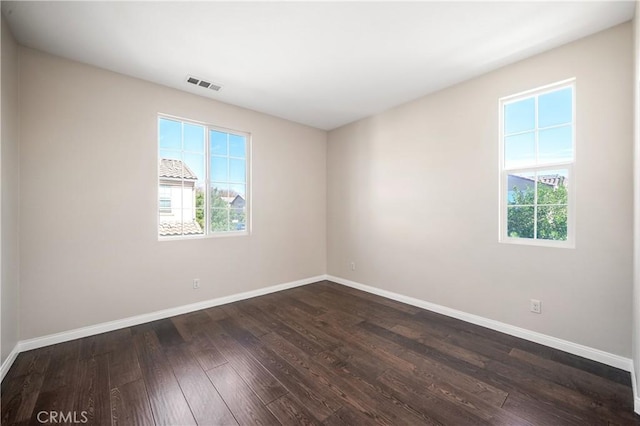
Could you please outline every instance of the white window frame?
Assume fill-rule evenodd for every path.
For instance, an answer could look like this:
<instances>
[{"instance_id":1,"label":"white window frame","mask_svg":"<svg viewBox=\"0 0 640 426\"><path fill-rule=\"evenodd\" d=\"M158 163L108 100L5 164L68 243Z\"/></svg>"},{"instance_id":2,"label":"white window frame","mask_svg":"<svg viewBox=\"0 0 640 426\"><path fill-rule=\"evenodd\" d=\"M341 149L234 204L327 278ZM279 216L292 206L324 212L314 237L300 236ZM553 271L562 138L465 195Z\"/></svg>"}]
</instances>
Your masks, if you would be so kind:
<instances>
[{"instance_id":1,"label":"white window frame","mask_svg":"<svg viewBox=\"0 0 640 426\"><path fill-rule=\"evenodd\" d=\"M499 99L499 233L499 243L565 248L575 248L576 186L575 172L576 168L576 89L575 78L572 78L504 97ZM563 241L555 240L537 239L535 229L533 238L520 238L508 236L507 230L508 224L507 211L508 175L518 173L531 173L548 171L566 169L568 173L567 177L569 184L567 207L567 239ZM572 87L572 144L573 160L551 163L537 164L538 148L538 134L541 129L538 126L538 97L545 94L563 89ZM536 164L528 167L505 168L505 157L504 110L506 105L529 98L535 98L535 120L534 127ZM535 204L537 209L537 183L536 181ZM536 223L537 215L534 211L534 227Z\"/></svg>"},{"instance_id":2,"label":"white window frame","mask_svg":"<svg viewBox=\"0 0 640 426\"><path fill-rule=\"evenodd\" d=\"M156 183L158 195L158 205L156 211L156 231L159 241L170 241L215 238L222 238L240 236L250 236L252 227L252 217L251 210L252 204L251 189L252 185L251 180L251 169L252 135L248 132L236 130L214 125L199 121L162 113L158 113L156 119L156 126L157 130L156 141L156 163L158 163L158 168L156 171ZM159 167L160 147L159 143L160 125L160 119L172 120L204 127L205 138L204 142L205 146L204 154L205 162L205 195L204 199L205 203L204 207L205 213L205 227L203 234L162 236L158 232L160 224L160 207L159 196L160 188ZM209 130L221 132L244 137L246 145L245 146L245 209L246 213L245 226L245 230L210 232L210 147Z\"/></svg>"}]
</instances>

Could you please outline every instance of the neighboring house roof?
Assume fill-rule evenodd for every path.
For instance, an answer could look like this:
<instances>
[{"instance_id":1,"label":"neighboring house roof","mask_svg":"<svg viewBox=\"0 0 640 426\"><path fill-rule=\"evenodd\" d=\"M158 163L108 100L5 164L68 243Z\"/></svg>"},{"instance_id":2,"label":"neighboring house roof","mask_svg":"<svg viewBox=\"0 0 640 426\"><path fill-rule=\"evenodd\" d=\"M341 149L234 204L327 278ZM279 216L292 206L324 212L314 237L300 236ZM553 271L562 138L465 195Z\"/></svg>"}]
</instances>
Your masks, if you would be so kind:
<instances>
[{"instance_id":1,"label":"neighboring house roof","mask_svg":"<svg viewBox=\"0 0 640 426\"><path fill-rule=\"evenodd\" d=\"M223 197L225 196L219 198L221 199L227 203L227 204L231 204L235 198L236 197Z\"/></svg>"},{"instance_id":2,"label":"neighboring house roof","mask_svg":"<svg viewBox=\"0 0 640 426\"><path fill-rule=\"evenodd\" d=\"M245 205L245 201L243 197L241 195L237 195L230 203L230 205L235 206L239 206L243 207Z\"/></svg>"},{"instance_id":3,"label":"neighboring house roof","mask_svg":"<svg viewBox=\"0 0 640 426\"><path fill-rule=\"evenodd\" d=\"M183 235L187 235L202 234L203 230L195 220L191 222L185 222L184 224L180 222L159 222L159 235L162 236Z\"/></svg>"},{"instance_id":4,"label":"neighboring house roof","mask_svg":"<svg viewBox=\"0 0 640 426\"><path fill-rule=\"evenodd\" d=\"M565 185L565 176L556 174L552 175L538 175L538 182L543 184L549 186L553 187L554 189ZM517 182L521 181L530 182L534 182L535 180L531 178L523 176L515 175L508 175L508 184L509 188L516 186L520 187Z\"/></svg>"},{"instance_id":5,"label":"neighboring house roof","mask_svg":"<svg viewBox=\"0 0 640 426\"><path fill-rule=\"evenodd\" d=\"M542 175L538 176L538 181L554 187L555 188L556 188L561 185L564 186L565 182L565 177L560 175L554 174L556 175Z\"/></svg>"},{"instance_id":6,"label":"neighboring house roof","mask_svg":"<svg viewBox=\"0 0 640 426\"><path fill-rule=\"evenodd\" d=\"M192 170L185 164L181 160L169 159L160 159L159 172L159 177L172 178L193 180L197 180L198 178Z\"/></svg>"},{"instance_id":7,"label":"neighboring house roof","mask_svg":"<svg viewBox=\"0 0 640 426\"><path fill-rule=\"evenodd\" d=\"M234 195L236 196L225 197L225 196L219 197L228 204L233 205L237 205L238 203L242 203L246 200L240 195Z\"/></svg>"}]
</instances>

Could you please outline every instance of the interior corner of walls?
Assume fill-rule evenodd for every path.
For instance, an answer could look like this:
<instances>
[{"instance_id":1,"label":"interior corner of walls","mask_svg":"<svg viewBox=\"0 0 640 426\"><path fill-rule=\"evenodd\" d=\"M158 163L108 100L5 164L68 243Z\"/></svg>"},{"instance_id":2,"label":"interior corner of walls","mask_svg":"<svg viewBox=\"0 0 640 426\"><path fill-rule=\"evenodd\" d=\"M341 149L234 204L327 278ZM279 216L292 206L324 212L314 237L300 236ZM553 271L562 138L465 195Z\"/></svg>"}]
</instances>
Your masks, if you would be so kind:
<instances>
[{"instance_id":1,"label":"interior corner of walls","mask_svg":"<svg viewBox=\"0 0 640 426\"><path fill-rule=\"evenodd\" d=\"M19 353L21 352L19 343L14 346L14 347L5 360L1 363L0 368L0 381L2 381L11 367L15 361Z\"/></svg>"},{"instance_id":2,"label":"interior corner of walls","mask_svg":"<svg viewBox=\"0 0 640 426\"><path fill-rule=\"evenodd\" d=\"M638 386L638 382L636 374L637 370L633 363L631 366L631 378L633 395L634 405L634 409L635 413L640 414L640 396Z\"/></svg>"},{"instance_id":3,"label":"interior corner of walls","mask_svg":"<svg viewBox=\"0 0 640 426\"><path fill-rule=\"evenodd\" d=\"M410 305L483 327L556 349L582 357L633 373L633 363L631 359L601 350L512 325L455 309L423 300L335 276L328 275L327 279L334 282L363 291Z\"/></svg>"}]
</instances>

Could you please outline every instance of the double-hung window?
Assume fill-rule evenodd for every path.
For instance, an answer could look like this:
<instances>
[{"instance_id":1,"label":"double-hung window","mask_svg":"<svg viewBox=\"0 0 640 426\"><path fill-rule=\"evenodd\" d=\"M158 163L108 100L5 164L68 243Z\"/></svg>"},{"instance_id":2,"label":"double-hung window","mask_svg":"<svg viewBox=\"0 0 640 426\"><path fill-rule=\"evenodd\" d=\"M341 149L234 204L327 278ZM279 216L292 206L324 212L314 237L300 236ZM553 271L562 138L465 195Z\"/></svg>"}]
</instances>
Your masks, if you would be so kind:
<instances>
[{"instance_id":1,"label":"double-hung window","mask_svg":"<svg viewBox=\"0 0 640 426\"><path fill-rule=\"evenodd\" d=\"M249 193L249 158L250 134L224 129L200 123L168 117L159 116L158 124L158 234L161 239L192 236L219 235L242 235L248 233L250 200Z\"/></svg>"},{"instance_id":2,"label":"double-hung window","mask_svg":"<svg viewBox=\"0 0 640 426\"><path fill-rule=\"evenodd\" d=\"M500 99L500 241L505 242L563 247L573 247L575 239L575 195L574 174L575 152L575 80L570 80Z\"/></svg>"}]
</instances>

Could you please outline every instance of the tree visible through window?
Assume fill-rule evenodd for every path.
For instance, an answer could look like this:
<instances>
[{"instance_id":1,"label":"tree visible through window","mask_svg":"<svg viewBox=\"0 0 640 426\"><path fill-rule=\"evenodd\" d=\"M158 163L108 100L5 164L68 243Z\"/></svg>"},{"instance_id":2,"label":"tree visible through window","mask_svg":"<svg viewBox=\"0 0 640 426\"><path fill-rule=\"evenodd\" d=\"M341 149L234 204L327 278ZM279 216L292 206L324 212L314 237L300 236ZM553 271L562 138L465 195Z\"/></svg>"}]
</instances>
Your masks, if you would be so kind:
<instances>
[{"instance_id":1,"label":"tree visible through window","mask_svg":"<svg viewBox=\"0 0 640 426\"><path fill-rule=\"evenodd\" d=\"M501 241L531 243L546 245L571 246L573 242L572 214L574 208L572 186L574 159L574 83L565 82L500 100L501 120L501 208Z\"/></svg>"},{"instance_id":2,"label":"tree visible through window","mask_svg":"<svg viewBox=\"0 0 640 426\"><path fill-rule=\"evenodd\" d=\"M158 207L159 211L158 230L160 237L200 235L227 233L247 233L248 191L248 134L221 129L201 124L159 116L158 125L159 166L158 171Z\"/></svg>"}]
</instances>

